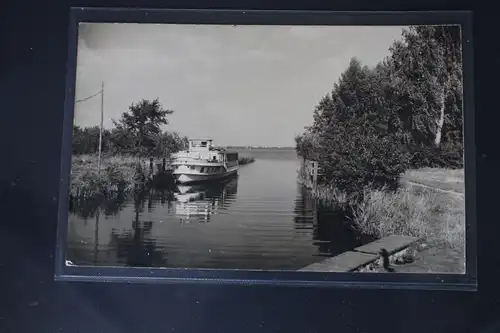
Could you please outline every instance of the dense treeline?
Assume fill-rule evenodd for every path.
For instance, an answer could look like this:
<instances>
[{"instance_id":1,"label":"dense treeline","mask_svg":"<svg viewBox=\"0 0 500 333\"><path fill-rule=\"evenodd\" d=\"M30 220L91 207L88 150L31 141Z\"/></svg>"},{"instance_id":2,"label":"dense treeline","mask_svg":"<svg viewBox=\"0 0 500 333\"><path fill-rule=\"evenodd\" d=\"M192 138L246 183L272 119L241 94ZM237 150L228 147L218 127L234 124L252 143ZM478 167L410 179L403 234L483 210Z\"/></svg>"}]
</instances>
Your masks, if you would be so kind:
<instances>
[{"instance_id":1,"label":"dense treeline","mask_svg":"<svg viewBox=\"0 0 500 333\"><path fill-rule=\"evenodd\" d=\"M318 161L324 172L321 182L335 186L349 194L357 194L369 185L373 188L397 186L399 175L410 168L431 167L461 168L463 164L462 91L461 35L459 26L415 26L403 31L402 40L394 43L390 49L390 55L374 68L363 66L355 57L333 88L331 93L323 97L315 108L312 125L296 138L296 148L300 157Z\"/></svg>"},{"instance_id":2,"label":"dense treeline","mask_svg":"<svg viewBox=\"0 0 500 333\"><path fill-rule=\"evenodd\" d=\"M172 132L162 131L161 126L168 124L167 116L174 112L171 110L164 110L158 99L151 101L143 100L131 105L128 111L124 112L119 120L113 120L114 127L110 130L104 128L102 136L102 152L111 155L127 155L155 157L164 157L170 154L186 148L188 144L188 137L181 137L178 133ZM98 152L99 142L99 126L81 128L75 125L73 127L73 141L72 150L74 155L89 154L94 154Z\"/></svg>"}]
</instances>

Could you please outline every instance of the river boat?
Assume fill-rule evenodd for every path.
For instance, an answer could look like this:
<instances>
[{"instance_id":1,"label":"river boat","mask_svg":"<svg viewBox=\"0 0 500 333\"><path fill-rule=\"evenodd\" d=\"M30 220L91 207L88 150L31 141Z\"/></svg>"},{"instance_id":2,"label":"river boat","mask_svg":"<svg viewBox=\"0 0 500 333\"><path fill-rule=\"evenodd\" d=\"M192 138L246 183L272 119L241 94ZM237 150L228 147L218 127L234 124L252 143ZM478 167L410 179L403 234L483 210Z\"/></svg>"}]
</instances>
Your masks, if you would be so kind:
<instances>
[{"instance_id":1,"label":"river boat","mask_svg":"<svg viewBox=\"0 0 500 333\"><path fill-rule=\"evenodd\" d=\"M214 147L212 139L189 139L189 146L188 150L178 152L172 156L172 172L177 182L183 184L204 182L214 180L223 179L238 173L239 164L238 159L238 152L230 151L223 148L218 148Z\"/></svg>"}]
</instances>

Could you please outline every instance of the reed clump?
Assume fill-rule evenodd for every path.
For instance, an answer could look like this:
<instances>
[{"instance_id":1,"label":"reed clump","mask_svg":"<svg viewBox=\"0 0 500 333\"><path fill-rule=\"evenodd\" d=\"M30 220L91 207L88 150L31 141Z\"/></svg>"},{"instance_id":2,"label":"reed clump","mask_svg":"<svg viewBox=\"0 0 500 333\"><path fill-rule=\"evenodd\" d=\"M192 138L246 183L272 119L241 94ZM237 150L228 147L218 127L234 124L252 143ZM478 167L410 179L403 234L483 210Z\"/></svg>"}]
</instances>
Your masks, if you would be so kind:
<instances>
[{"instance_id":1,"label":"reed clump","mask_svg":"<svg viewBox=\"0 0 500 333\"><path fill-rule=\"evenodd\" d=\"M100 171L98 171L98 165L97 156L77 156L72 159L72 168L70 194L75 197L82 197L87 198L97 196L102 196L108 198L115 197L121 195L127 195L138 190L145 190L148 178L140 160L132 157L124 156L115 156L103 158Z\"/></svg>"},{"instance_id":2,"label":"reed clump","mask_svg":"<svg viewBox=\"0 0 500 333\"><path fill-rule=\"evenodd\" d=\"M365 191L363 198L357 205L351 207L353 224L361 233L381 237L397 234L427 239L432 238L443 242L452 247L463 246L465 237L465 227L464 214L455 214L444 210L439 199L439 194L428 191L423 191L416 193L410 188L401 188L396 191L388 191L384 189L373 191Z\"/></svg>"},{"instance_id":3,"label":"reed clump","mask_svg":"<svg viewBox=\"0 0 500 333\"><path fill-rule=\"evenodd\" d=\"M337 210L345 210L349 205L349 197L343 192L330 185L319 185L311 191L311 194L314 199L321 201L323 205L332 209Z\"/></svg>"},{"instance_id":4,"label":"reed clump","mask_svg":"<svg viewBox=\"0 0 500 333\"><path fill-rule=\"evenodd\" d=\"M425 237L431 234L428 227L433 214L437 209L430 198L415 195L409 191L400 189L394 192L390 193L384 189L372 191L365 189L362 200L356 205L351 207L352 214L351 219L356 228L362 233L372 235L378 237L384 237L388 235L397 234L418 237Z\"/></svg>"},{"instance_id":5,"label":"reed clump","mask_svg":"<svg viewBox=\"0 0 500 333\"><path fill-rule=\"evenodd\" d=\"M244 157L240 157L238 161L239 165L245 165L255 162L255 158L253 157L242 156Z\"/></svg>"},{"instance_id":6,"label":"reed clump","mask_svg":"<svg viewBox=\"0 0 500 333\"><path fill-rule=\"evenodd\" d=\"M334 210L345 210L349 206L350 198L346 193L339 190L330 184L319 184L314 187L311 180L307 177L306 172L304 166L300 166L302 167L298 170L297 181L300 185L309 188L309 192L312 198L321 202L324 206Z\"/></svg>"},{"instance_id":7,"label":"reed clump","mask_svg":"<svg viewBox=\"0 0 500 333\"><path fill-rule=\"evenodd\" d=\"M315 187L312 186L302 167L298 175L298 182L304 186L308 187L313 198L319 200L325 205L334 209L340 209L348 212L348 217L351 221L352 227L362 234L380 238L392 235L400 235L416 237L429 241L438 243L454 249L463 249L465 242L465 209L463 196L440 192L431 188L405 187L400 187L396 190L385 187L378 189L367 187L359 195L353 196L348 195L331 184L320 184Z\"/></svg>"}]
</instances>

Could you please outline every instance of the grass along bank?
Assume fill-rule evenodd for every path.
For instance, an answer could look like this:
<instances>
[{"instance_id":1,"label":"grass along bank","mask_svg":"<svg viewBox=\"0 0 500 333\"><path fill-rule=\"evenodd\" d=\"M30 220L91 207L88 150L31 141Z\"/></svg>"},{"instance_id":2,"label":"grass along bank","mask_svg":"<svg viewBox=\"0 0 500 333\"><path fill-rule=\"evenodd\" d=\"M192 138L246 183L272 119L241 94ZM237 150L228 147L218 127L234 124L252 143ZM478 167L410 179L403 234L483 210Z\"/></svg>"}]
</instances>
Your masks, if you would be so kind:
<instances>
[{"instance_id":1,"label":"grass along bank","mask_svg":"<svg viewBox=\"0 0 500 333\"><path fill-rule=\"evenodd\" d=\"M402 178L402 181L417 184L423 185L427 187L436 188L447 191L454 191L463 194L465 193L464 178L464 169L448 169L426 168L415 170L410 170L406 172Z\"/></svg>"},{"instance_id":2,"label":"grass along bank","mask_svg":"<svg viewBox=\"0 0 500 333\"><path fill-rule=\"evenodd\" d=\"M242 156L244 157L240 157L238 161L239 165L246 165L255 162L255 158L254 157Z\"/></svg>"},{"instance_id":3,"label":"grass along bank","mask_svg":"<svg viewBox=\"0 0 500 333\"><path fill-rule=\"evenodd\" d=\"M108 198L120 195L125 195L134 191L134 189L141 189L145 188L147 180L145 169L139 158L131 156L103 156L101 163L101 171L97 173L98 159L96 155L77 155L72 157L72 162L70 194L76 197L92 197L97 195L101 195Z\"/></svg>"},{"instance_id":4,"label":"grass along bank","mask_svg":"<svg viewBox=\"0 0 500 333\"><path fill-rule=\"evenodd\" d=\"M351 204L346 196L332 187L320 186L312 193L313 197L322 201L335 208L349 209L353 227L360 233L380 238L391 235L401 235L419 237L423 239L423 244L414 255L414 262L397 267L399 272L443 273L463 273L465 269L465 214L464 183L463 170L455 170L426 168L418 170L410 170L401 177L402 187L394 192L382 190L365 191L363 200L355 205Z\"/></svg>"},{"instance_id":5,"label":"grass along bank","mask_svg":"<svg viewBox=\"0 0 500 333\"><path fill-rule=\"evenodd\" d=\"M327 207L333 210L346 210L349 206L350 200L347 195L343 192L339 190L332 185L325 185L321 184L314 187L311 181L307 175L307 171L306 171L303 163L297 173L297 181L300 185L305 187L309 189L312 198L318 200Z\"/></svg>"},{"instance_id":6,"label":"grass along bank","mask_svg":"<svg viewBox=\"0 0 500 333\"><path fill-rule=\"evenodd\" d=\"M149 168L147 159L131 156L124 155L104 156L102 160L101 169L100 173L97 173L98 161L97 155L76 155L72 157L71 182L70 193L73 197L84 198L92 197L98 195L108 198L112 198L121 195L127 195L138 189L144 189L147 187ZM239 164L244 165L255 162L255 157L240 157ZM169 184L169 179L158 179L157 184ZM155 163L155 171L159 167Z\"/></svg>"}]
</instances>

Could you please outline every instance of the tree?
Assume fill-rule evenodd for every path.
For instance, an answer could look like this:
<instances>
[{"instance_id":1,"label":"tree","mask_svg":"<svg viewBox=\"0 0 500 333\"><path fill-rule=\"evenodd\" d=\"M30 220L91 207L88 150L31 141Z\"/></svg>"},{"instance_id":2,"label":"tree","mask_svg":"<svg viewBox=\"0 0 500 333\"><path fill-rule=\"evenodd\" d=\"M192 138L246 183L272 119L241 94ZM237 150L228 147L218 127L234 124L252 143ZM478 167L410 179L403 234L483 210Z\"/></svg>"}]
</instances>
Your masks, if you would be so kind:
<instances>
[{"instance_id":1,"label":"tree","mask_svg":"<svg viewBox=\"0 0 500 333\"><path fill-rule=\"evenodd\" d=\"M316 106L314 110L313 119L313 125L307 128L303 135L296 136L296 145L299 156L305 157L309 159L317 159L320 139L327 132L331 130L335 123L345 121L359 117L366 114L370 109L371 104L370 101L371 84L370 80L372 73L368 67L362 66L359 60L352 58L348 67L339 80L334 86L332 92L324 96Z\"/></svg>"},{"instance_id":2,"label":"tree","mask_svg":"<svg viewBox=\"0 0 500 333\"><path fill-rule=\"evenodd\" d=\"M392 55L386 60L389 70L392 84L389 95L394 102L392 112L396 119L397 130L401 133L401 137L406 138L404 142L413 155L411 164L415 167L429 166L434 167L463 167L463 125L462 102L463 95L462 84L462 66L460 30L460 26L417 26L403 31L403 40L395 42L391 49Z\"/></svg>"},{"instance_id":3,"label":"tree","mask_svg":"<svg viewBox=\"0 0 500 333\"><path fill-rule=\"evenodd\" d=\"M310 160L317 161L319 158L319 142L320 136L319 132L316 132L312 130L308 129L302 134L297 135L295 138L297 155L305 159Z\"/></svg>"},{"instance_id":4,"label":"tree","mask_svg":"<svg viewBox=\"0 0 500 333\"><path fill-rule=\"evenodd\" d=\"M103 140L102 144L103 152L107 152L115 155L119 154L141 156L169 157L173 153L188 148L188 137L181 137L177 132L172 132L162 131L161 126L169 123L166 115L172 114L173 110L164 110L158 99L150 101L144 99L139 102L131 105L128 111L124 112L118 121L113 120L114 128L110 130L103 130ZM99 126L82 128L75 125L73 129L73 154L94 154L98 152L99 132Z\"/></svg>"},{"instance_id":5,"label":"tree","mask_svg":"<svg viewBox=\"0 0 500 333\"><path fill-rule=\"evenodd\" d=\"M153 152L155 156L161 156L170 157L174 153L179 152L177 151L188 149L189 141L187 137L182 137L176 132L171 133L167 132L164 132L157 136L156 148Z\"/></svg>"},{"instance_id":6,"label":"tree","mask_svg":"<svg viewBox=\"0 0 500 333\"><path fill-rule=\"evenodd\" d=\"M379 187L386 185L396 187L399 174L407 169L409 155L401 150L396 132L392 133L388 130L391 119L388 108L392 105L385 99L388 82L387 68L382 63L373 70L361 65L359 61L354 58L333 88L331 94L324 96L314 110L313 125L305 129L304 133L296 137L296 146L300 156L317 160L325 174L324 181L334 185L339 189L354 197L361 193L366 186Z\"/></svg>"},{"instance_id":7,"label":"tree","mask_svg":"<svg viewBox=\"0 0 500 333\"><path fill-rule=\"evenodd\" d=\"M111 131L109 142L110 140L110 150L112 154L123 154L127 155L136 153L136 148L133 133L128 132L123 126L119 125Z\"/></svg>"},{"instance_id":8,"label":"tree","mask_svg":"<svg viewBox=\"0 0 500 333\"><path fill-rule=\"evenodd\" d=\"M352 58L348 67L344 73L342 73L338 84L334 85L334 90L332 93L332 98L337 108L337 115L340 120L357 118L370 110L368 108L371 104L371 84L370 79L372 74L369 68L362 65L358 59Z\"/></svg>"},{"instance_id":9,"label":"tree","mask_svg":"<svg viewBox=\"0 0 500 333\"><path fill-rule=\"evenodd\" d=\"M167 115L173 114L174 110L167 110L163 108L158 99L151 101L144 99L130 106L128 112L124 112L120 120L113 122L116 128L113 144L118 147L125 146L131 153L142 156L147 155L153 155L156 149L157 143L162 132L161 126L168 124Z\"/></svg>"},{"instance_id":10,"label":"tree","mask_svg":"<svg viewBox=\"0 0 500 333\"><path fill-rule=\"evenodd\" d=\"M332 92L321 99L314 109L312 125L305 128L304 132L296 137L296 148L299 156L318 161L325 174L324 180L341 190L355 196L367 186L378 188L387 185L396 188L400 174L410 167L434 166L447 167L461 167L463 163L462 98L462 80L460 31L458 26L416 26L403 31L402 40L394 43L390 50L392 54L373 68L364 67L355 57L333 87Z\"/></svg>"},{"instance_id":11,"label":"tree","mask_svg":"<svg viewBox=\"0 0 500 333\"><path fill-rule=\"evenodd\" d=\"M98 151L99 141L99 135L100 129L98 126L88 127L82 128L76 125L73 126L72 149L72 153L76 155L85 154L93 154ZM110 132L104 129L103 133L102 150L107 151L109 147L109 140Z\"/></svg>"},{"instance_id":12,"label":"tree","mask_svg":"<svg viewBox=\"0 0 500 333\"><path fill-rule=\"evenodd\" d=\"M361 118L348 120L326 132L322 139L320 153L320 165L325 174L325 181L333 185L347 194L355 197L361 194L366 187L379 188L386 186L390 188L397 188L399 175L407 169L409 161L409 155L401 150L395 136L389 134L381 135L375 132L364 131L364 120Z\"/></svg>"},{"instance_id":13,"label":"tree","mask_svg":"<svg viewBox=\"0 0 500 333\"><path fill-rule=\"evenodd\" d=\"M444 140L452 139L446 135L462 136L461 126L462 80L460 30L459 26L417 26L403 31L403 41L395 42L391 50L392 54L389 61L392 71L393 92L397 97L397 112L404 131L410 133L413 143L428 146L433 145L438 148Z\"/></svg>"}]
</instances>

